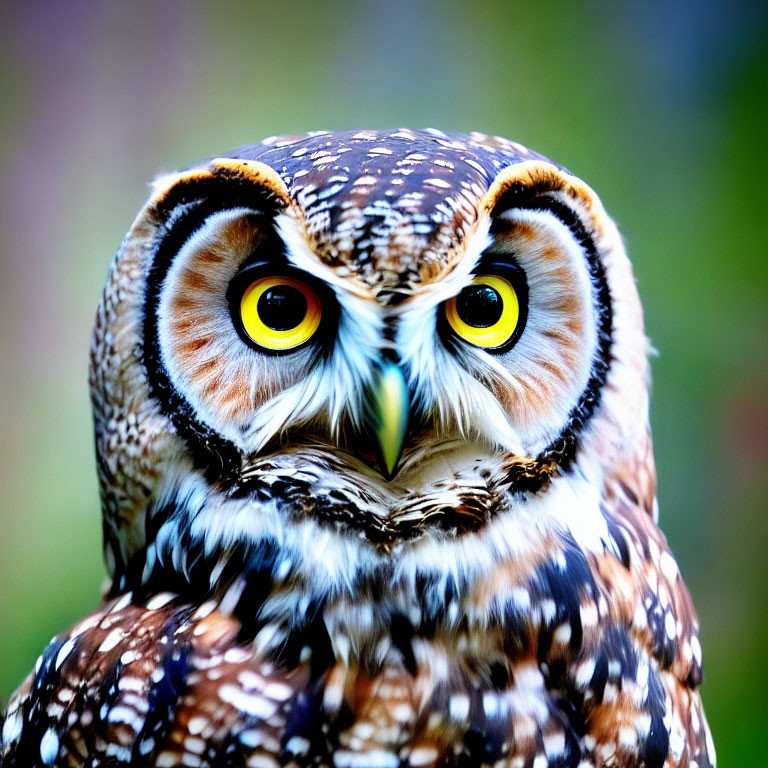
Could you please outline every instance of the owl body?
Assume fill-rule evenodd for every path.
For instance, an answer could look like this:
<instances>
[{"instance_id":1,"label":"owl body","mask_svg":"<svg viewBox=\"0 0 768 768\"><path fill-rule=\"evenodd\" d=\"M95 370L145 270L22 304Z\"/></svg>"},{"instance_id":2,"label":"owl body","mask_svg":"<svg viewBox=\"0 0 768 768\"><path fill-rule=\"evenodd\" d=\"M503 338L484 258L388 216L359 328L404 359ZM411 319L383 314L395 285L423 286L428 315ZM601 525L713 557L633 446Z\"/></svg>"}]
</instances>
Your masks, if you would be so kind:
<instances>
[{"instance_id":1,"label":"owl body","mask_svg":"<svg viewBox=\"0 0 768 768\"><path fill-rule=\"evenodd\" d=\"M647 418L648 372L641 308L622 243L594 192L565 169L513 142L477 134L401 130L311 134L271 139L160 180L114 259L95 323L91 377L110 589L101 610L53 640L9 705L2 731L2 768L21 766L535 766L711 766L715 758L700 700L701 652L694 609L656 520L655 473Z\"/></svg>"}]
</instances>

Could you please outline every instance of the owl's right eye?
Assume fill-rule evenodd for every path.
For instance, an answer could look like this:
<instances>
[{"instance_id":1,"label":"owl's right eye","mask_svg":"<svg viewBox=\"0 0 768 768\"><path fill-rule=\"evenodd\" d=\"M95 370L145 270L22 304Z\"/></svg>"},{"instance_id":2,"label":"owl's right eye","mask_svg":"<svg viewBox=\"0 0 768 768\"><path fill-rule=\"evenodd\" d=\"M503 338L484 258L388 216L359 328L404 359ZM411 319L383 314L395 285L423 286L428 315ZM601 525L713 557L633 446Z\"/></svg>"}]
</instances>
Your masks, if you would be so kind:
<instances>
[{"instance_id":1,"label":"owl's right eye","mask_svg":"<svg viewBox=\"0 0 768 768\"><path fill-rule=\"evenodd\" d=\"M505 352L512 347L519 337L525 325L527 313L526 301L527 295L524 279L520 270L509 265L491 265L488 272L481 273L455 297L447 301L444 306L444 315L448 325L455 336L465 342L493 353Z\"/></svg>"},{"instance_id":2,"label":"owl's right eye","mask_svg":"<svg viewBox=\"0 0 768 768\"><path fill-rule=\"evenodd\" d=\"M320 327L323 315L323 305L316 289L309 282L291 274L268 274L261 270L249 277L253 270L246 270L234 283L230 293L230 307L235 325L242 338L253 347L270 352L285 352L297 349L310 341L315 335Z\"/></svg>"}]
</instances>

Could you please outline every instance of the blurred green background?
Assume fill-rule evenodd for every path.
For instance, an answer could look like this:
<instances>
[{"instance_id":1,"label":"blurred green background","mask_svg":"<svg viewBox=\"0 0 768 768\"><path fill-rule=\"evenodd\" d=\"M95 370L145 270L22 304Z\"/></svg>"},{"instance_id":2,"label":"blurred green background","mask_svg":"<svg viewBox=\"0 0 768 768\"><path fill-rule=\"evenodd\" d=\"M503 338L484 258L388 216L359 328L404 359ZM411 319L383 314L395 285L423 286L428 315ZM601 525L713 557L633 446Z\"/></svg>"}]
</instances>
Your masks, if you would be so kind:
<instances>
[{"instance_id":1,"label":"blurred green background","mask_svg":"<svg viewBox=\"0 0 768 768\"><path fill-rule=\"evenodd\" d=\"M95 607L101 581L100 526L86 377L90 325L109 259L148 192L146 184L155 174L272 134L322 128L423 126L497 133L522 142L566 164L595 188L625 235L646 309L648 333L660 354L654 362L653 423L660 483L661 520L699 609L705 655L705 702L722 766L768 766L763 740L768 716L768 513L768 341L765 163L768 68L765 4L745 2L472 2L220 2L102 3L74 2L3 3L0 12L4 41L0 51L0 357L2 364L0 418L0 701L7 700L49 638Z\"/></svg>"}]
</instances>

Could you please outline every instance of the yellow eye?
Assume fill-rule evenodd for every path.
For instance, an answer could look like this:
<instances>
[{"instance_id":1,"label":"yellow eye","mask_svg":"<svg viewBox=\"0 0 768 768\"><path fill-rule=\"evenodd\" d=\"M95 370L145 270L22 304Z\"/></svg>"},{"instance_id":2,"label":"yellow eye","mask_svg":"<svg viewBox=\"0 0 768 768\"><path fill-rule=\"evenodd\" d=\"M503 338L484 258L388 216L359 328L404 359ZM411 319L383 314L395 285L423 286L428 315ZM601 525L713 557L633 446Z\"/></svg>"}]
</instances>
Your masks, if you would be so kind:
<instances>
[{"instance_id":1,"label":"yellow eye","mask_svg":"<svg viewBox=\"0 0 768 768\"><path fill-rule=\"evenodd\" d=\"M283 351L297 347L310 340L319 328L322 316L322 305L318 294L308 283L293 277L281 275L260 277L250 284L240 299L239 311L243 331L254 343L268 350Z\"/></svg>"},{"instance_id":2,"label":"yellow eye","mask_svg":"<svg viewBox=\"0 0 768 768\"><path fill-rule=\"evenodd\" d=\"M445 303L445 317L452 330L462 339L476 346L492 350L503 348L518 337L521 324L521 304L514 286L506 277L488 274L478 276L455 297Z\"/></svg>"}]
</instances>

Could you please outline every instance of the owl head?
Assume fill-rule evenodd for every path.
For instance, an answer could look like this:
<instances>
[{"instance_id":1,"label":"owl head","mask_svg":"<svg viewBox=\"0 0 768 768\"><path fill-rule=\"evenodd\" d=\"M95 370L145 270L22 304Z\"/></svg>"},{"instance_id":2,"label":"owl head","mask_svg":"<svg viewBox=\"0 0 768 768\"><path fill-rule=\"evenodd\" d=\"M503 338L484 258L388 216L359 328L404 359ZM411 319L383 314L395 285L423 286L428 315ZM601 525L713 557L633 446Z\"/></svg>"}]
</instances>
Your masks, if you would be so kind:
<instances>
[{"instance_id":1,"label":"owl head","mask_svg":"<svg viewBox=\"0 0 768 768\"><path fill-rule=\"evenodd\" d=\"M647 428L647 362L641 310L630 267L615 228L592 189L560 166L514 142L484 135L402 130L327 133L272 138L159 180L114 258L96 318L91 360L91 381L107 560L116 591L148 584L161 573L186 586L199 578L209 590L245 561L265 563L273 577L289 574L326 593L342 591L376 569L413 575L435 567L465 573L509 551L521 551L541 528L559 526L589 536L602 478L634 453Z\"/></svg>"}]
</instances>

